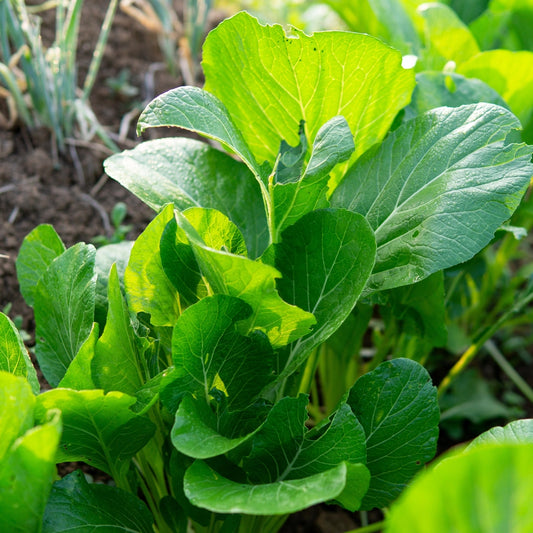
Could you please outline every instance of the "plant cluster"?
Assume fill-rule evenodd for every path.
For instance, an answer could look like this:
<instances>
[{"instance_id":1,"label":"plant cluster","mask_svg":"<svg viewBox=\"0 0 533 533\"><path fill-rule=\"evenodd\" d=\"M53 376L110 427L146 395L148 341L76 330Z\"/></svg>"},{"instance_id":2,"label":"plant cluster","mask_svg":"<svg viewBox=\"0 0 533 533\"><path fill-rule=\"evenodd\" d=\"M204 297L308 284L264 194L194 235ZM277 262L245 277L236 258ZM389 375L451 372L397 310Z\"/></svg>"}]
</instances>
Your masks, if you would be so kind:
<instances>
[{"instance_id":1,"label":"plant cluster","mask_svg":"<svg viewBox=\"0 0 533 533\"><path fill-rule=\"evenodd\" d=\"M67 249L52 226L40 225L26 237L16 262L21 292L36 314L36 361L52 389L40 393L35 371L14 323L0 314L0 392L5 409L0 414L0 530L56 532L96 527L143 532L277 532L290 513L325 501L353 511L392 507L385 531L486 531L529 531L533 520L529 509L532 421L520 421L480 436L468 449L447 458L405 488L436 452L439 418L437 390L421 362L433 347L445 344L445 271L471 259L491 242L518 207L533 175L532 148L519 139L520 121L484 83L457 75L416 73L402 67L402 54L370 35L344 32L285 33L281 26L263 26L247 13L239 13L210 33L203 47L204 89L182 86L154 99L142 113L137 129L178 125L219 143L225 151L188 138L150 140L106 160L105 171L158 213L138 239L99 247L79 243ZM376 305L391 312L387 322L397 328L364 365L354 362ZM66 461L82 461L111 475L116 486L90 485L79 471L55 482L55 464ZM408 357L387 358L392 339L401 338ZM523 307L533 296L527 288L513 308ZM418 511L421 502L437 511L429 516ZM475 497L478 486L487 491L487 502ZM441 502L451 503L456 511L452 519ZM444 92L448 78L461 90Z\"/></svg>"}]
</instances>

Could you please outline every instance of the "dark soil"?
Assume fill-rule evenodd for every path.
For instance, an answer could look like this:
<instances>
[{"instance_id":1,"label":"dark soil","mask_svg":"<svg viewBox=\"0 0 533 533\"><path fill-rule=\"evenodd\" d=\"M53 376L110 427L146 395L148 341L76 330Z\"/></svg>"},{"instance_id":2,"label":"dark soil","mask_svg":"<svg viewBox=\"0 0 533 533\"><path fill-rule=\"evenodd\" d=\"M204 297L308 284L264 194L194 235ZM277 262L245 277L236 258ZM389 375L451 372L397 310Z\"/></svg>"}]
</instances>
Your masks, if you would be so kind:
<instances>
[{"instance_id":1,"label":"dark soil","mask_svg":"<svg viewBox=\"0 0 533 533\"><path fill-rule=\"evenodd\" d=\"M66 154L54 155L50 133L44 129L30 131L20 124L10 131L0 128L0 311L9 308L10 317L22 316L22 328L32 335L34 329L33 312L25 303L20 294L15 267L17 253L25 236L38 225L45 223L53 225L67 247L81 241L88 242L98 235L112 236L108 216L116 202L124 202L127 206L127 217L124 223L133 226L126 238L135 239L155 214L134 196L104 174L102 162L110 153L99 141L69 149ZM182 80L171 76L161 65L162 59L156 36L148 31L140 24L119 10L116 15L97 80L91 98L91 105L100 122L111 132L118 133L122 120L127 113L165 91L182 84ZM282 531L286 533L300 532L339 533L357 527L356 517L333 506L321 505L290 517ZM84 4L78 51L79 79L81 84L88 68L108 2L107 0L93 0ZM117 77L124 68L129 71L129 83L138 88L138 95L129 98L113 92L105 80ZM80 467L97 482L106 482L106 475L80 463L59 465L59 475L64 475L75 468ZM43 15L43 41L48 44L53 40L53 10ZM120 144L120 148L131 148L138 140L134 132L136 116L127 129L127 138ZM224 17L218 12L213 19L212 26ZM0 112L5 112L5 102L0 102ZM146 139L155 135L149 132ZM179 1L176 7L180 13Z\"/></svg>"}]
</instances>

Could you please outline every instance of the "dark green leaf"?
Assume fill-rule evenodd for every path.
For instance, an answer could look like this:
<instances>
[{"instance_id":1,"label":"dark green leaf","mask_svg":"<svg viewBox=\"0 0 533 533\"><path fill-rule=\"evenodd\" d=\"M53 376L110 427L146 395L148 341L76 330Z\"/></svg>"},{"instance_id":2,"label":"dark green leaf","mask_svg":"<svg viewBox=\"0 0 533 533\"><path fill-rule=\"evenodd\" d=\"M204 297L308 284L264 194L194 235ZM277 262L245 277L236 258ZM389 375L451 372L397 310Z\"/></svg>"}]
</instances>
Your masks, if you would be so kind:
<instances>
[{"instance_id":1,"label":"dark green leaf","mask_svg":"<svg viewBox=\"0 0 533 533\"><path fill-rule=\"evenodd\" d=\"M386 506L397 497L416 472L435 455L437 441L439 417L436 389L432 384L428 373L421 365L406 359L395 359L389 362L382 363L377 369L361 377L352 388L349 394L348 402L366 432L367 458L367 466L371 473L370 487L363 500L362 509Z\"/></svg>"},{"instance_id":2,"label":"dark green leaf","mask_svg":"<svg viewBox=\"0 0 533 533\"><path fill-rule=\"evenodd\" d=\"M290 360L283 374L289 374L297 368L313 348L325 340L340 326L354 306L366 283L373 268L375 256L375 243L373 233L368 224L362 216L343 210L317 210L306 215L283 232L281 242L275 246L274 265L283 274L277 285L281 296L288 302L301 308L315 316L317 323L312 333L298 340L290 348Z\"/></svg>"},{"instance_id":3,"label":"dark green leaf","mask_svg":"<svg viewBox=\"0 0 533 533\"><path fill-rule=\"evenodd\" d=\"M100 531L108 533L152 533L152 515L144 503L137 497L121 489L101 484L89 484L80 470L73 472L54 484L45 512L43 523L43 533L87 533L91 531Z\"/></svg>"},{"instance_id":4,"label":"dark green leaf","mask_svg":"<svg viewBox=\"0 0 533 533\"><path fill-rule=\"evenodd\" d=\"M205 298L186 310L177 322L173 332L172 343L172 355L174 363L174 370L164 381L162 395L172 412L177 408L177 404L185 394L190 393L202 398L209 404L213 388L223 392L227 398L227 408L231 411L249 406L267 383L273 379L274 354L265 336L259 332L255 332L248 336L244 336L237 331L237 324L247 319L251 313L250 307L240 299L220 294Z\"/></svg>"},{"instance_id":5,"label":"dark green leaf","mask_svg":"<svg viewBox=\"0 0 533 533\"><path fill-rule=\"evenodd\" d=\"M479 80L465 77L455 73L433 72L423 72L416 75L417 84L413 93L411 103L405 109L405 121L434 108L444 106L453 107L480 102L492 103L507 108L507 104L499 94L487 84Z\"/></svg>"}]
</instances>

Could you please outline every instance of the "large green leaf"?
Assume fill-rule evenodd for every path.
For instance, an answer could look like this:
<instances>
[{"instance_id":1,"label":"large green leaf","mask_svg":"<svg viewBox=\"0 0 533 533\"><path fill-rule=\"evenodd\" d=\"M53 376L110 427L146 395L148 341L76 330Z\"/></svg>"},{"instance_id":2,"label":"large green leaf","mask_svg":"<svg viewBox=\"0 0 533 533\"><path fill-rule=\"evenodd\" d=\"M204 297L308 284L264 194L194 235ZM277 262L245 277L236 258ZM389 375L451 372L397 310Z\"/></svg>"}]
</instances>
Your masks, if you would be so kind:
<instances>
[{"instance_id":1,"label":"large green leaf","mask_svg":"<svg viewBox=\"0 0 533 533\"><path fill-rule=\"evenodd\" d=\"M328 207L329 203L327 198L329 175L336 165L349 159L354 150L353 138L349 127L344 117L334 117L319 130L313 144L313 148L309 162L303 173L298 173L296 179L289 182L278 182L272 187L271 192L273 207L271 229L273 233L272 238L273 242L277 242L279 234L287 227L293 224L304 215L313 210Z\"/></svg>"},{"instance_id":2,"label":"large green leaf","mask_svg":"<svg viewBox=\"0 0 533 533\"><path fill-rule=\"evenodd\" d=\"M16 262L17 274L21 292L28 305L32 306L34 301L34 292L37 284L52 261L65 251L65 246L51 225L44 224L36 227L25 237L18 254Z\"/></svg>"},{"instance_id":3,"label":"large green leaf","mask_svg":"<svg viewBox=\"0 0 533 533\"><path fill-rule=\"evenodd\" d=\"M533 470L533 456L531 444L506 444L480 446L444 460L435 467L417 478L392 508L385 528L386 533L448 533L455 530L464 533L492 532L523 533L533 530L533 487L530 474Z\"/></svg>"},{"instance_id":4,"label":"large green leaf","mask_svg":"<svg viewBox=\"0 0 533 533\"><path fill-rule=\"evenodd\" d=\"M375 242L372 230L362 216L345 210L330 209L312 211L282 233L281 242L274 247L274 265L283 274L277 285L280 294L286 301L307 311L315 316L317 323L311 334L296 341L290 349L290 359L284 374L289 374L297 368L313 348L328 338L342 323L351 311L367 282L374 265L375 255Z\"/></svg>"},{"instance_id":5,"label":"large green leaf","mask_svg":"<svg viewBox=\"0 0 533 533\"><path fill-rule=\"evenodd\" d=\"M205 89L219 98L225 105L236 127L240 131L258 162L268 161L274 163L282 140L293 146L297 144L300 121L304 119L310 147L321 125L339 114L345 117L357 141L354 157L357 157L385 136L397 112L408 103L414 84L414 73L401 68L401 54L374 38L367 35L344 32L321 32L308 36L296 29L289 37L280 25L263 26L247 13L242 12L225 21L209 34L203 47L203 66L206 80Z\"/></svg>"},{"instance_id":6,"label":"large green leaf","mask_svg":"<svg viewBox=\"0 0 533 533\"><path fill-rule=\"evenodd\" d=\"M178 224L186 234L192 247L202 274L214 293L238 297L250 305L253 312L247 323L248 330L259 329L265 332L274 348L283 346L308 333L310 326L316 321L312 315L295 306L289 304L281 299L275 288L275 280L280 277L279 271L269 265L242 256L211 248L204 243L191 223L182 215L177 213Z\"/></svg>"},{"instance_id":7,"label":"large green leaf","mask_svg":"<svg viewBox=\"0 0 533 533\"><path fill-rule=\"evenodd\" d=\"M465 77L455 73L433 72L421 72L416 75L417 84L413 93L411 103L405 109L405 119L410 119L417 115L441 106L453 107L480 102L487 102L506 107L507 105L501 96L490 86L480 80Z\"/></svg>"},{"instance_id":8,"label":"large green leaf","mask_svg":"<svg viewBox=\"0 0 533 533\"><path fill-rule=\"evenodd\" d=\"M139 133L150 127L176 126L196 132L219 142L229 151L237 154L258 178L262 177L263 172L257 163L242 134L234 123L224 104L219 99L208 92L196 87L185 86L171 90L153 100L142 113L139 119L137 129Z\"/></svg>"},{"instance_id":9,"label":"large green leaf","mask_svg":"<svg viewBox=\"0 0 533 533\"><path fill-rule=\"evenodd\" d=\"M471 442L467 449L471 449L479 446L488 444L519 443L526 443L533 444L533 419L525 419L521 420L516 420L503 427L495 427L483 433Z\"/></svg>"},{"instance_id":10,"label":"large green leaf","mask_svg":"<svg viewBox=\"0 0 533 533\"><path fill-rule=\"evenodd\" d=\"M305 509L315 504L334 499L341 495L345 488L349 468L354 479L358 478L360 490L351 497L361 498L368 482L368 472L363 464L353 465L342 463L329 470L306 478L256 485L236 482L223 476L202 461L198 459L186 472L184 481L185 495L195 505L218 513L238 513L258 515L270 515L287 514Z\"/></svg>"},{"instance_id":11,"label":"large green leaf","mask_svg":"<svg viewBox=\"0 0 533 533\"><path fill-rule=\"evenodd\" d=\"M96 275L94 271L95 251L94 246L78 243L53 260L35 288L34 293L34 305L36 328L36 356L44 376L52 386L57 386L80 348L89 335L92 327L94 315Z\"/></svg>"},{"instance_id":12,"label":"large green leaf","mask_svg":"<svg viewBox=\"0 0 533 533\"><path fill-rule=\"evenodd\" d=\"M250 255L254 258L262 252L268 241L267 222L259 185L245 165L206 144L191 139L179 138L166 138L142 143L133 149L114 155L106 160L105 167L107 173L155 210L161 209L165 204L172 203L181 211L193 206L216 209L222 212L239 227L245 237Z\"/></svg>"},{"instance_id":13,"label":"large green leaf","mask_svg":"<svg viewBox=\"0 0 533 533\"><path fill-rule=\"evenodd\" d=\"M254 332L249 336L244 336L237 331L236 324L248 318L252 312L251 307L240 299L222 294L205 298L184 311L174 327L172 338L172 356L175 370L164 380L163 398L172 398L173 412L176 404L187 392L203 398L206 403L210 402L212 389L216 388L226 396L227 408L231 410L243 408L249 406L266 384L273 379L274 354L264 334L260 332Z\"/></svg>"},{"instance_id":14,"label":"large green leaf","mask_svg":"<svg viewBox=\"0 0 533 533\"><path fill-rule=\"evenodd\" d=\"M250 439L253 435L253 431L240 436L235 436L243 433L242 429L242 419L231 427L231 433L224 431L219 424L220 420L207 403L202 399L197 400L188 395L183 398L177 411L171 435L172 442L176 449L187 456L200 459L204 459L224 454L234 449ZM258 412L253 405L250 410ZM240 418L241 412L235 415Z\"/></svg>"},{"instance_id":15,"label":"large green leaf","mask_svg":"<svg viewBox=\"0 0 533 533\"><path fill-rule=\"evenodd\" d=\"M44 515L43 526L43 533L83 533L91 531L104 531L108 533L152 533L152 515L144 503L134 495L118 488L100 484L89 484L80 470L73 472L54 484Z\"/></svg>"},{"instance_id":16,"label":"large green leaf","mask_svg":"<svg viewBox=\"0 0 533 533\"><path fill-rule=\"evenodd\" d=\"M61 421L58 413L49 413L42 425L33 428L35 400L29 385L25 379L0 371L0 432L2 436L0 440L0 531L22 533L40 531L44 509L56 472L55 456L61 433Z\"/></svg>"},{"instance_id":17,"label":"large green leaf","mask_svg":"<svg viewBox=\"0 0 533 533\"><path fill-rule=\"evenodd\" d=\"M140 340L136 335L131 324L128 309L124 301L120 287L116 264L112 266L109 277L108 286L108 300L109 304L108 317L104 331L95 346L95 352L91 364L93 378L98 387L107 392L112 390L134 395L146 380L141 367L141 359L144 350Z\"/></svg>"},{"instance_id":18,"label":"large green leaf","mask_svg":"<svg viewBox=\"0 0 533 533\"><path fill-rule=\"evenodd\" d=\"M286 397L279 401L270 411L264 424L252 438L251 452L245 459L243 466L250 480L255 483L266 483L303 478L329 470L344 461L354 464L366 462L365 435L363 428L348 405L342 404L336 413L325 423L310 431L305 430L305 423L308 418L306 408L308 401L307 396L301 394L298 398Z\"/></svg>"},{"instance_id":19,"label":"large green leaf","mask_svg":"<svg viewBox=\"0 0 533 533\"><path fill-rule=\"evenodd\" d=\"M242 463L249 482L231 480L222 476L200 461L195 462L185 475L185 492L192 503L213 511L224 512L240 512L256 514L279 514L292 512L318 502L337 498L348 508L357 509L368 486L369 474L363 463L366 457L364 431L349 407L344 403L331 418L310 431L305 428L307 399L304 394L296 398L286 397L274 405L263 424L251 435L247 447L249 453Z\"/></svg>"},{"instance_id":20,"label":"large green leaf","mask_svg":"<svg viewBox=\"0 0 533 533\"><path fill-rule=\"evenodd\" d=\"M160 240L166 226L173 217L173 206L169 205L162 210L137 239L132 249L129 262L124 275L124 280L129 308L136 313L142 312L151 314L151 323L155 326L173 326L180 314L180 305L178 292L166 275L161 261L160 250Z\"/></svg>"},{"instance_id":21,"label":"large green leaf","mask_svg":"<svg viewBox=\"0 0 533 533\"><path fill-rule=\"evenodd\" d=\"M64 429L56 458L57 462L74 461L83 461L113 476L122 475L132 456L146 444L154 432L154 426L147 418L134 414L130 408L135 402L135 398L119 392L111 392L106 395L100 390L75 391L68 389L55 389L46 392L37 397L37 406L36 417L41 421L46 418L46 412L51 409L61 410Z\"/></svg>"},{"instance_id":22,"label":"large green leaf","mask_svg":"<svg viewBox=\"0 0 533 533\"><path fill-rule=\"evenodd\" d=\"M346 208L364 215L374 230L378 246L376 263L368 288L373 291L396 287L419 281L432 273L465 261L470 258L489 242L498 228L516 209L533 173L533 167L530 163L532 148L522 144L512 144L505 139L520 123L509 111L491 104L481 103L454 108L437 108L407 122L392 133L381 146L364 155L351 169L331 199L332 205Z\"/></svg>"},{"instance_id":23,"label":"large green leaf","mask_svg":"<svg viewBox=\"0 0 533 533\"><path fill-rule=\"evenodd\" d=\"M0 370L5 371L17 376L21 376L26 378L30 384L34 393L37 394L40 389L35 369L31 361L26 348L18 330L13 322L4 314L0 312Z\"/></svg>"},{"instance_id":24,"label":"large green leaf","mask_svg":"<svg viewBox=\"0 0 533 533\"><path fill-rule=\"evenodd\" d=\"M533 141L533 52L527 51L492 50L478 54L458 67L458 72L465 76L482 80L498 92L508 104L511 110L520 120L526 135L525 139L529 142Z\"/></svg>"},{"instance_id":25,"label":"large green leaf","mask_svg":"<svg viewBox=\"0 0 533 533\"><path fill-rule=\"evenodd\" d=\"M348 402L366 432L367 456L367 466L371 473L370 487L363 500L362 509L386 506L397 497L414 475L435 454L438 434L439 412L436 388L432 385L430 377L426 370L419 364L407 359L395 359L378 365L377 369L361 377L350 390Z\"/></svg>"}]
</instances>

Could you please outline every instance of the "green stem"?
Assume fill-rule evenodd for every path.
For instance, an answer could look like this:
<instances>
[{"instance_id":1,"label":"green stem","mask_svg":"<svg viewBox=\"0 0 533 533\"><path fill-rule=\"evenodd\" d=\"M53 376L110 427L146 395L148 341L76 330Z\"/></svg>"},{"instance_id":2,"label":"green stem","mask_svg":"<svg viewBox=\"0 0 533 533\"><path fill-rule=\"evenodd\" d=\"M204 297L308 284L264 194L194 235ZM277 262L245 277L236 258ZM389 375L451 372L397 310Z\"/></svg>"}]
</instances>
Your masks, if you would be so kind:
<instances>
[{"instance_id":1,"label":"green stem","mask_svg":"<svg viewBox=\"0 0 533 533\"><path fill-rule=\"evenodd\" d=\"M528 400L533 403L533 390L517 372L500 351L492 340L488 340L484 346L494 360L496 362L509 378Z\"/></svg>"},{"instance_id":2,"label":"green stem","mask_svg":"<svg viewBox=\"0 0 533 533\"><path fill-rule=\"evenodd\" d=\"M302 393L306 394L310 391L312 382L314 378L319 360L321 351L321 346L314 349L307 361L302 377L298 393Z\"/></svg>"},{"instance_id":3,"label":"green stem","mask_svg":"<svg viewBox=\"0 0 533 533\"><path fill-rule=\"evenodd\" d=\"M373 533L379 531L383 529L386 523L385 521L380 521L382 522L377 522L366 526L349 531L346 533Z\"/></svg>"}]
</instances>

